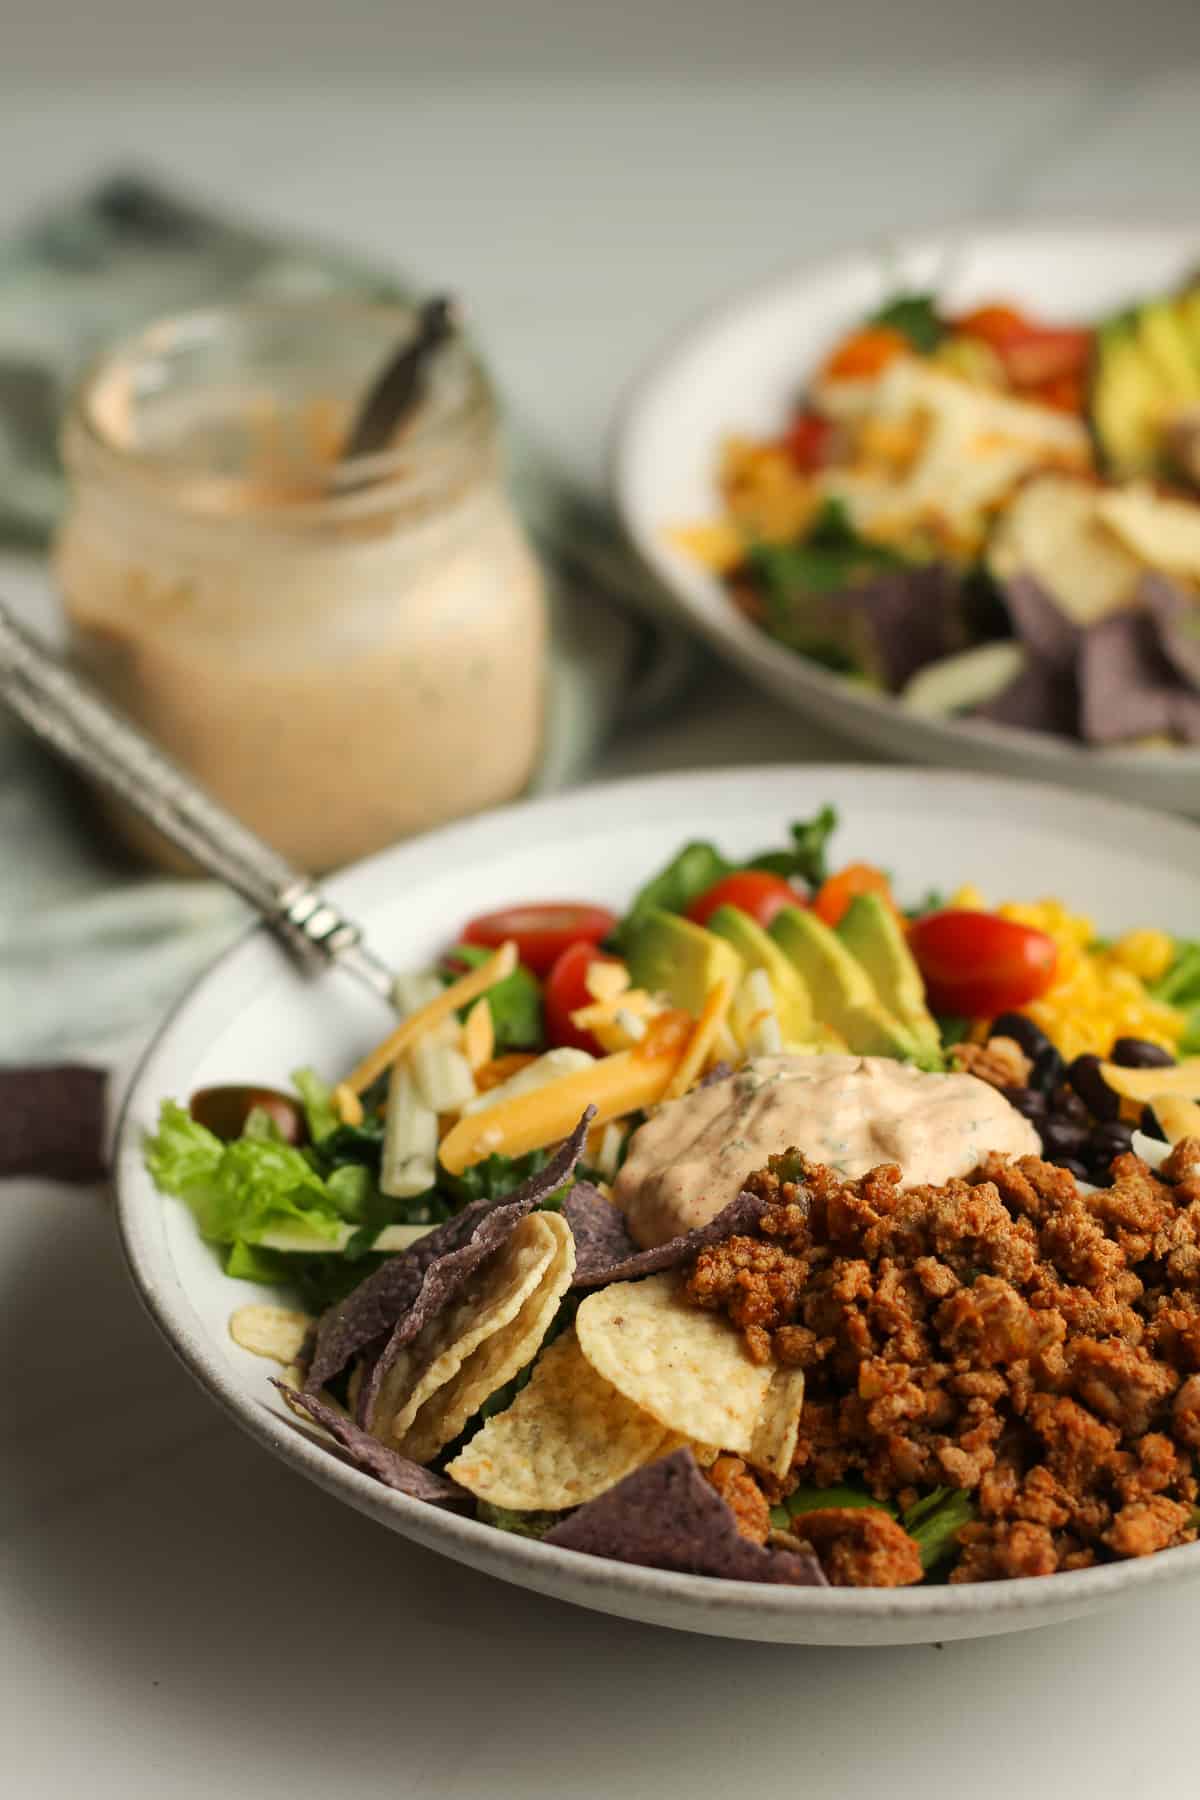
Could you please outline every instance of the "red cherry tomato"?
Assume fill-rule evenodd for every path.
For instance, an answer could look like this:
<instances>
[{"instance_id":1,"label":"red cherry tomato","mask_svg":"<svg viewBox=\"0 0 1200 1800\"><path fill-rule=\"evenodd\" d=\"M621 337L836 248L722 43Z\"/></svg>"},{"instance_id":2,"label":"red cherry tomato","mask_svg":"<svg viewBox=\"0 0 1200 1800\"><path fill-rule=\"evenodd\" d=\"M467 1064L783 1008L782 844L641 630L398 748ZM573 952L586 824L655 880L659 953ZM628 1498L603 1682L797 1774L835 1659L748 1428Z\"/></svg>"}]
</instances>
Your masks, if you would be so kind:
<instances>
[{"instance_id":1,"label":"red cherry tomato","mask_svg":"<svg viewBox=\"0 0 1200 1800\"><path fill-rule=\"evenodd\" d=\"M852 863L828 878L819 889L813 901L813 909L822 920L832 928L838 925L856 896L873 893L880 895L894 911L896 910L887 876L879 869L867 863Z\"/></svg>"},{"instance_id":2,"label":"red cherry tomato","mask_svg":"<svg viewBox=\"0 0 1200 1800\"><path fill-rule=\"evenodd\" d=\"M953 330L957 333L980 339L999 351L1009 344L1039 329L1031 319L1017 309L1007 305L993 304L976 308L953 321Z\"/></svg>"},{"instance_id":3,"label":"red cherry tomato","mask_svg":"<svg viewBox=\"0 0 1200 1800\"><path fill-rule=\"evenodd\" d=\"M592 1035L573 1024L570 1014L593 1003L593 997L588 991L585 980L588 969L596 962L613 962L618 959L603 956L590 941L576 941L564 949L545 978L543 986L543 1005L546 1036L551 1046L579 1048L595 1055L604 1055L603 1048Z\"/></svg>"},{"instance_id":4,"label":"red cherry tomato","mask_svg":"<svg viewBox=\"0 0 1200 1800\"><path fill-rule=\"evenodd\" d=\"M1048 326L1037 323L1009 306L986 306L964 316L955 322L955 331L987 342L996 352L1012 385L1021 390L1041 389L1067 378L1081 379L1090 363L1094 334L1086 328ZM1061 399L1048 403L1062 405Z\"/></svg>"},{"instance_id":5,"label":"red cherry tomato","mask_svg":"<svg viewBox=\"0 0 1200 1800\"><path fill-rule=\"evenodd\" d=\"M924 979L930 1004L935 1012L985 1019L1025 1004L1045 993L1054 982L1057 966L1057 946L1047 934L988 913L953 909L931 914L911 924L907 940Z\"/></svg>"},{"instance_id":6,"label":"red cherry tomato","mask_svg":"<svg viewBox=\"0 0 1200 1800\"><path fill-rule=\"evenodd\" d=\"M765 929L784 906L804 903L785 878L766 871L746 870L733 873L719 880L699 896L687 909L687 917L696 924L705 925L713 912L722 905L732 906L748 914Z\"/></svg>"},{"instance_id":7,"label":"red cherry tomato","mask_svg":"<svg viewBox=\"0 0 1200 1800\"><path fill-rule=\"evenodd\" d=\"M607 909L586 903L554 902L516 906L476 917L467 924L459 941L495 949L508 939L516 941L521 962L538 974L546 973L570 945L582 942L595 945L609 935L617 923L616 916Z\"/></svg>"},{"instance_id":8,"label":"red cherry tomato","mask_svg":"<svg viewBox=\"0 0 1200 1800\"><path fill-rule=\"evenodd\" d=\"M1082 374L1058 376L1036 388L1029 390L1027 397L1045 406L1071 414L1081 415L1085 412L1087 396L1085 379Z\"/></svg>"},{"instance_id":9,"label":"red cherry tomato","mask_svg":"<svg viewBox=\"0 0 1200 1800\"><path fill-rule=\"evenodd\" d=\"M831 421L814 412L802 412L795 418L784 439L784 446L795 467L802 473L811 473L824 466L828 459L829 445L833 427Z\"/></svg>"}]
</instances>

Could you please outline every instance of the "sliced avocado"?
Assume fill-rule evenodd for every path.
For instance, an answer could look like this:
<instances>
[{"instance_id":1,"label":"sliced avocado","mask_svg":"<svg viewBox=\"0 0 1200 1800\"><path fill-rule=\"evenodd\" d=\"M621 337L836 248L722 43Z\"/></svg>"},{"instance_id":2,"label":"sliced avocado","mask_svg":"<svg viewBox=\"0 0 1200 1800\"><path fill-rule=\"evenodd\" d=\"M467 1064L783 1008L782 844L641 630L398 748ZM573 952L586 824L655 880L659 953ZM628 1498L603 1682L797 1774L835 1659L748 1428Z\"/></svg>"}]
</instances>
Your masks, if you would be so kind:
<instances>
[{"instance_id":1,"label":"sliced avocado","mask_svg":"<svg viewBox=\"0 0 1200 1800\"><path fill-rule=\"evenodd\" d=\"M1120 478L1163 474L1168 462L1166 435L1172 417L1200 397L1200 311L1191 292L1153 301L1109 321L1097 332L1090 401L1093 428L1108 472Z\"/></svg>"},{"instance_id":2,"label":"sliced avocado","mask_svg":"<svg viewBox=\"0 0 1200 1800\"><path fill-rule=\"evenodd\" d=\"M732 945L748 970L762 969L768 976L773 994L782 1035L788 1047L810 1042L814 1036L813 1010L811 997L795 966L755 920L738 908L723 904L709 915L706 928Z\"/></svg>"},{"instance_id":3,"label":"sliced avocado","mask_svg":"<svg viewBox=\"0 0 1200 1800\"><path fill-rule=\"evenodd\" d=\"M1149 361L1157 370L1171 398L1182 403L1200 396L1200 365L1186 315L1178 299L1153 301L1141 309L1138 324L1139 341Z\"/></svg>"},{"instance_id":4,"label":"sliced avocado","mask_svg":"<svg viewBox=\"0 0 1200 1800\"><path fill-rule=\"evenodd\" d=\"M896 915L878 894L869 893L856 896L837 928L836 935L866 971L883 1006L914 1038L922 1065L938 1069L944 1066L939 1029L925 1001L924 983Z\"/></svg>"},{"instance_id":5,"label":"sliced avocado","mask_svg":"<svg viewBox=\"0 0 1200 1800\"><path fill-rule=\"evenodd\" d=\"M1169 386L1141 343L1138 312L1107 323L1097 334L1090 406L1095 433L1108 471L1119 478L1156 473L1161 449L1162 416L1169 399Z\"/></svg>"},{"instance_id":6,"label":"sliced avocado","mask_svg":"<svg viewBox=\"0 0 1200 1800\"><path fill-rule=\"evenodd\" d=\"M743 972L742 960L733 947L722 938L683 917L657 909L648 909L638 918L629 921L625 943L625 959L635 986L666 994L672 1003L698 1015L709 991L719 979L728 978L735 987Z\"/></svg>"},{"instance_id":7,"label":"sliced avocado","mask_svg":"<svg viewBox=\"0 0 1200 1800\"><path fill-rule=\"evenodd\" d=\"M775 917L768 934L797 968L810 993L815 1016L843 1036L850 1051L860 1055L877 1055L914 1060L920 1055L915 1038L884 1007L864 966L816 914L797 907L786 907Z\"/></svg>"}]
</instances>

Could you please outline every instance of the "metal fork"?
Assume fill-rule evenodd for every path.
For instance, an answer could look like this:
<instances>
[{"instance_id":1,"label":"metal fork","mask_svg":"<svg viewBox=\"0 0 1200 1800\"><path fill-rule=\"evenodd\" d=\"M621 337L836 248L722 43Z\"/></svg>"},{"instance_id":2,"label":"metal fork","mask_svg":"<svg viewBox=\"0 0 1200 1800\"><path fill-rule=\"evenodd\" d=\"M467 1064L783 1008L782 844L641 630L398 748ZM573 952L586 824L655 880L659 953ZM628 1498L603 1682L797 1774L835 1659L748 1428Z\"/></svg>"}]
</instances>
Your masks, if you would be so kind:
<instances>
[{"instance_id":1,"label":"metal fork","mask_svg":"<svg viewBox=\"0 0 1200 1800\"><path fill-rule=\"evenodd\" d=\"M364 942L360 928L344 916L316 885L243 825L89 684L23 627L0 604L0 699L53 749L92 780L106 787L209 873L239 893L306 965L332 964L349 972L385 1000L392 1002L395 974Z\"/></svg>"}]
</instances>

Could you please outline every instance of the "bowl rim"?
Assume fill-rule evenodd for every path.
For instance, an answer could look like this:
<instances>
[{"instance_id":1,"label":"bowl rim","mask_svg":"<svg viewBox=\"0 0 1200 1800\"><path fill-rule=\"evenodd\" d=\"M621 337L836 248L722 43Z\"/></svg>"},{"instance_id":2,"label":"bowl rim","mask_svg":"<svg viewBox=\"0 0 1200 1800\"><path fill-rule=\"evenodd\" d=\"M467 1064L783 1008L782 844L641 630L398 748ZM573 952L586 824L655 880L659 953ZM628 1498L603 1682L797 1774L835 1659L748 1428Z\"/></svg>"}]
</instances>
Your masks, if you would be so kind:
<instances>
[{"instance_id":1,"label":"bowl rim","mask_svg":"<svg viewBox=\"0 0 1200 1800\"><path fill-rule=\"evenodd\" d=\"M554 1593L556 1572L576 1589L661 1603L681 1626L731 1608L757 1620L822 1621L831 1626L901 1620L930 1626L975 1617L1037 1623L1036 1617L1200 1571L1200 1541L1149 1556L1041 1578L898 1589L792 1588L644 1568L522 1538L390 1490L348 1464L301 1426L248 1393L190 1313L189 1301L167 1246L165 1208L142 1164L140 1108L170 1091L169 1069L175 1057L193 1057L207 1009L217 1020L297 971L265 924L252 924L195 978L161 1022L133 1070L119 1108L112 1171L118 1234L126 1266L141 1303L182 1364L234 1423L325 1490L422 1545L534 1590ZM961 772L816 763L763 765L634 777L519 803L441 828L356 863L326 884L330 896L351 907L360 895L369 925L369 889L410 865L435 867L509 833L516 821L552 820L646 799L687 799L694 786L758 787L851 778L877 790L917 782L986 806L989 799L1019 802L1025 816L1068 805L1118 835L1146 838L1151 830L1164 858L1175 844L1200 875L1200 826L1149 809L1046 784Z\"/></svg>"},{"instance_id":2,"label":"bowl rim","mask_svg":"<svg viewBox=\"0 0 1200 1800\"><path fill-rule=\"evenodd\" d=\"M1182 786L1200 774L1200 747L1132 749L1095 747L1021 727L914 713L893 696L862 688L770 638L730 604L709 620L681 584L662 543L663 521L642 523L632 471L638 440L656 406L658 388L712 336L742 321L743 330L758 311L794 292L801 301L805 286L850 276L889 257L905 262L976 245L1031 243L1059 248L1071 236L1103 241L1136 240L1177 244L1182 253L1191 247L1200 261L1200 228L1182 218L1139 219L1122 225L1102 216L1084 214L1031 220L1001 214L981 215L917 233L889 235L828 254L788 262L694 310L637 368L622 386L613 414L604 456L606 487L626 544L680 620L785 700L802 701L806 689L854 714L878 721L897 721L919 737L968 752L971 745L1016 757L1058 760L1065 779L1073 767L1109 767L1118 775L1158 777ZM696 579L709 581L716 598L716 582L697 566Z\"/></svg>"}]
</instances>

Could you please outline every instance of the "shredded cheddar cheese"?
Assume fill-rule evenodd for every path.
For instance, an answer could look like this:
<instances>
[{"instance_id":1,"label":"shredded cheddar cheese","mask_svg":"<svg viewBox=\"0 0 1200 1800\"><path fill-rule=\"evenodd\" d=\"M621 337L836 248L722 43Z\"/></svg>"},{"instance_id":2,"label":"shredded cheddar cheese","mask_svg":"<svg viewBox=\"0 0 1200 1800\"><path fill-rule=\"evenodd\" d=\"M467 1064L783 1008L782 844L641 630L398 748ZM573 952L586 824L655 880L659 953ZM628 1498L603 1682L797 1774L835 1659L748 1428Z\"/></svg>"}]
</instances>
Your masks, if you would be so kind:
<instances>
[{"instance_id":1,"label":"shredded cheddar cheese","mask_svg":"<svg viewBox=\"0 0 1200 1800\"><path fill-rule=\"evenodd\" d=\"M517 966L518 956L516 944L510 940L502 945L485 963L469 971L406 1019L348 1074L343 1085L359 1095L404 1054L427 1032L476 999L497 983L512 974Z\"/></svg>"}]
</instances>

